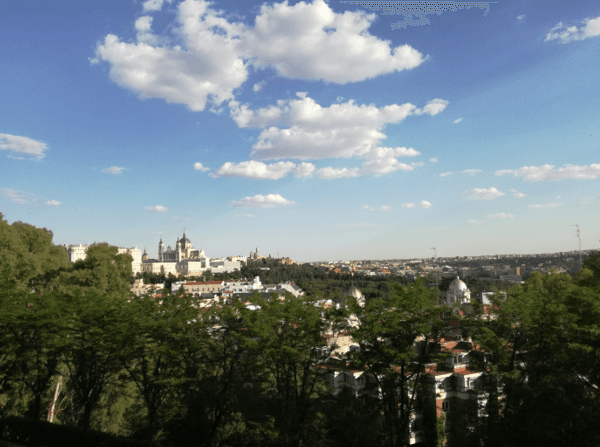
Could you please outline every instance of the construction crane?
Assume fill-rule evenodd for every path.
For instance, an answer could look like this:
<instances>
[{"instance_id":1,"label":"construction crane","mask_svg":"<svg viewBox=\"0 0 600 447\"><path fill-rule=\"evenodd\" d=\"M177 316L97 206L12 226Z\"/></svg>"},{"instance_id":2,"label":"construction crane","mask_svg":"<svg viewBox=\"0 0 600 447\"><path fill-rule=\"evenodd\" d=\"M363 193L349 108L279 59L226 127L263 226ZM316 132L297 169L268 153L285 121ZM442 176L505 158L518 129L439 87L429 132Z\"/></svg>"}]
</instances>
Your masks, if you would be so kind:
<instances>
[{"instance_id":1,"label":"construction crane","mask_svg":"<svg viewBox=\"0 0 600 447\"><path fill-rule=\"evenodd\" d=\"M437 252L435 247L433 247L429 249L435 250L434 251L434 259L437 259Z\"/></svg>"}]
</instances>

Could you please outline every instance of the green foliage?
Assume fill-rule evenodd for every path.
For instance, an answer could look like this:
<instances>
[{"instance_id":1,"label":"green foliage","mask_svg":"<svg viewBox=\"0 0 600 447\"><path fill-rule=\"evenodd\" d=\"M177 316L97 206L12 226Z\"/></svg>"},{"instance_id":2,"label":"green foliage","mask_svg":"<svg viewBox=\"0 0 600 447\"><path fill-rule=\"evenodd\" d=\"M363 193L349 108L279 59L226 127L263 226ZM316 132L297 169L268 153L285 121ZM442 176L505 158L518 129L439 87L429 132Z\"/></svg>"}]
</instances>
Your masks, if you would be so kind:
<instances>
[{"instance_id":1,"label":"green foliage","mask_svg":"<svg viewBox=\"0 0 600 447\"><path fill-rule=\"evenodd\" d=\"M360 344L360 350L354 355L357 361L366 366L377 384L382 396L380 403L385 419L387 444L391 446L400 446L408 443L410 414L417 394L415 391L420 382L423 370L423 364L431 361L433 353L430 348L434 345L428 341L435 338L441 329L441 321L437 318L432 319L431 296L429 290L420 282L406 286L396 286L395 293L386 299L369 300L364 308L355 304L352 308L358 319L359 325L351 330L352 337ZM423 342L416 342L425 334Z\"/></svg>"}]
</instances>

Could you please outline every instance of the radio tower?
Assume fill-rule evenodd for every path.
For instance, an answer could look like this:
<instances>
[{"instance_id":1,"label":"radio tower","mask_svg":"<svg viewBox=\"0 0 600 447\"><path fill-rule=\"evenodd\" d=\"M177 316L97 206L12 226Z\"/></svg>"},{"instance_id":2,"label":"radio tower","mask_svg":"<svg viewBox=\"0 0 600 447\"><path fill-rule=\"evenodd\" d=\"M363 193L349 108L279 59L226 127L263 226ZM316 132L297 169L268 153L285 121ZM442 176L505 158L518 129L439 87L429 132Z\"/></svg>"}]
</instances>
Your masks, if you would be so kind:
<instances>
[{"instance_id":1,"label":"radio tower","mask_svg":"<svg viewBox=\"0 0 600 447\"><path fill-rule=\"evenodd\" d=\"M579 243L579 249L580 267L580 271L582 267L582 261L581 248L580 229L578 224L574 224L576 225L571 225L577 227L576 231Z\"/></svg>"},{"instance_id":2,"label":"radio tower","mask_svg":"<svg viewBox=\"0 0 600 447\"><path fill-rule=\"evenodd\" d=\"M439 289L438 278L438 274L437 267L435 271L436 287L436 296L439 296ZM433 250L434 250L434 260L437 260L437 252L435 247L429 248Z\"/></svg>"}]
</instances>

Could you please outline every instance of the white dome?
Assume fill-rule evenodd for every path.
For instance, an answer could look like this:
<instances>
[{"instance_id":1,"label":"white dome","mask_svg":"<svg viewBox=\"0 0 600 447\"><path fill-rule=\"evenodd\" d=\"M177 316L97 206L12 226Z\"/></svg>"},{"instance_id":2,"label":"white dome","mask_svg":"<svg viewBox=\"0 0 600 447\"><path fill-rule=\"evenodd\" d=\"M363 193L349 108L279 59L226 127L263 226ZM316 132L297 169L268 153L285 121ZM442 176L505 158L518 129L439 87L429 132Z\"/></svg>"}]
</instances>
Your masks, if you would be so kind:
<instances>
[{"instance_id":1,"label":"white dome","mask_svg":"<svg viewBox=\"0 0 600 447\"><path fill-rule=\"evenodd\" d=\"M456 277L450 284L448 290L451 291L460 292L464 292L468 291L468 288L466 284L457 276Z\"/></svg>"}]
</instances>

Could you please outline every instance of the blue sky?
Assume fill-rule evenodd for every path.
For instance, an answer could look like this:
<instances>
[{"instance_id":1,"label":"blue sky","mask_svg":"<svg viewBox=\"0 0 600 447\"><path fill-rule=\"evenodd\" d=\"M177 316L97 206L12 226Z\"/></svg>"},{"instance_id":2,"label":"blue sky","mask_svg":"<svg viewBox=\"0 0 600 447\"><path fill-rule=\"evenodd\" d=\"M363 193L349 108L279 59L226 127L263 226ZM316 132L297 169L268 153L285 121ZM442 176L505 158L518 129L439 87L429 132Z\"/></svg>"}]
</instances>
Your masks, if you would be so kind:
<instances>
[{"instance_id":1,"label":"blue sky","mask_svg":"<svg viewBox=\"0 0 600 447\"><path fill-rule=\"evenodd\" d=\"M156 256L159 237L172 246L185 229L193 244L212 257L247 253L258 246L264 254L288 256L299 261L428 257L435 245L439 256L565 251L577 248L574 223L580 225L583 249L600 246L600 6L597 1L507 0L493 4L486 18L479 7L429 16L430 25L390 29L403 16L385 16L358 5L319 0L266 3L244 0L56 1L3 0L0 11L0 211L10 223L19 220L53 230L55 244L104 242L124 246L137 246Z\"/></svg>"}]
</instances>

